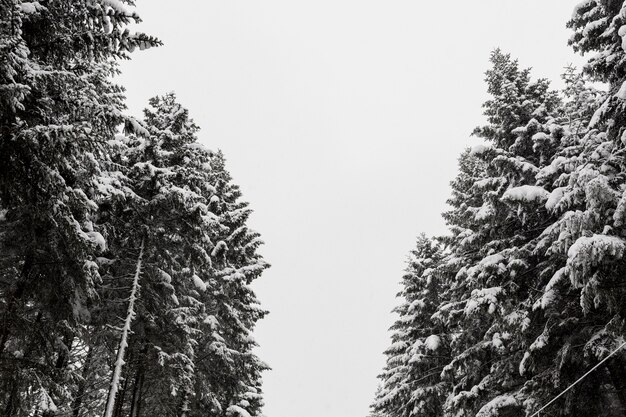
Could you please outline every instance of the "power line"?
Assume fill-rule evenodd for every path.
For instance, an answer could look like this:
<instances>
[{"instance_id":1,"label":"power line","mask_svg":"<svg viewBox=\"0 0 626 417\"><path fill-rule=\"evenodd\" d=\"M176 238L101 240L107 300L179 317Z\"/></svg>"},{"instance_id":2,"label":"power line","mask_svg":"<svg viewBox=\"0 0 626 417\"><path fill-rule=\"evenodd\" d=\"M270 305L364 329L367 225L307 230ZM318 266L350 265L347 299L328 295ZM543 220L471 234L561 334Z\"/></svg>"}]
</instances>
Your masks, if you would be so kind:
<instances>
[{"instance_id":1,"label":"power line","mask_svg":"<svg viewBox=\"0 0 626 417\"><path fill-rule=\"evenodd\" d=\"M546 404L543 407L529 417L534 417L538 416L540 412L544 410L572 388L586 377L599 367L616 353L626 345L626 341L618 347L613 351L605 358L597 364L582 376L559 394Z\"/></svg>"}]
</instances>

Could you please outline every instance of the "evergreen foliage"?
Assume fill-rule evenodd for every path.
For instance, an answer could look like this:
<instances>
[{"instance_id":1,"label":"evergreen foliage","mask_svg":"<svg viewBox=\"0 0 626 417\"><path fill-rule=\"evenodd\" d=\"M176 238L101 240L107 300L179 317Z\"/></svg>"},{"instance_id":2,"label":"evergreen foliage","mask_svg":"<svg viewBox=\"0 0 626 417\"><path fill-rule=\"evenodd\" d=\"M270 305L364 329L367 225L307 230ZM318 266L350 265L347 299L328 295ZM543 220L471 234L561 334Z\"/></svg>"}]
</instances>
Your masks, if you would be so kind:
<instances>
[{"instance_id":1,"label":"evergreen foliage","mask_svg":"<svg viewBox=\"0 0 626 417\"><path fill-rule=\"evenodd\" d=\"M577 6L568 26L575 30L570 42L576 51L594 53L582 73L568 67L563 76L566 85L563 91L552 91L548 80L531 81L530 72L499 50L493 52L486 81L490 99L483 105L487 123L473 132L486 142L461 154L458 177L453 181L449 212L444 213L450 234L433 240L441 249L432 271L427 272L439 282L435 306L431 294L420 296L420 305L430 306L416 322L407 321L407 306L415 302L404 278L396 320L379 391L372 406L373 415L394 417L403 416L530 416L575 381L625 341L624 289L626 242L623 226L626 218L626 167L624 163L626 82L625 62L626 8L622 1L585 0ZM626 416L626 352L620 352L567 392L544 413L553 416ZM410 347L417 342L407 336L424 330L439 337L436 352L440 360L411 374L416 362ZM608 93L595 89L590 82L600 82L608 86Z\"/></svg>"},{"instance_id":2,"label":"evergreen foliage","mask_svg":"<svg viewBox=\"0 0 626 417\"><path fill-rule=\"evenodd\" d=\"M251 351L256 344L251 336L255 323L265 315L249 285L269 266L257 252L262 240L247 225L250 211L226 169L223 154L210 151L198 142L198 127L171 93L151 100L142 122L125 115L123 88L112 83L111 77L117 73L116 59L129 58L132 51L160 45L155 37L129 31L128 26L140 21L131 1L99 0L21 2L17 0L2 0L0 15L0 411L3 416L199 416L259 416L262 405L261 372L268 367ZM112 406L105 415L105 404L110 394Z\"/></svg>"}]
</instances>

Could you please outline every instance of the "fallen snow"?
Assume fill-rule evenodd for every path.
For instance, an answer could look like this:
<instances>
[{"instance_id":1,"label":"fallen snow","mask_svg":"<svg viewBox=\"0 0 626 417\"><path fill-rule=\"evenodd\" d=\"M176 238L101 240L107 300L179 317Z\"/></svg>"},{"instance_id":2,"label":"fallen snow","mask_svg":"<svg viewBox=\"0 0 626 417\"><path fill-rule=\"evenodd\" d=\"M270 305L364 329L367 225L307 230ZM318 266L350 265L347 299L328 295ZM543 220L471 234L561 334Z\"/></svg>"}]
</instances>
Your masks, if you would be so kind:
<instances>
[{"instance_id":1,"label":"fallen snow","mask_svg":"<svg viewBox=\"0 0 626 417\"><path fill-rule=\"evenodd\" d=\"M555 286L564 279L567 278L567 273L568 271L566 267L563 267L556 272L550 280L544 289L544 293L540 299L540 305L542 309L545 309L553 303L556 298L556 293Z\"/></svg>"},{"instance_id":2,"label":"fallen snow","mask_svg":"<svg viewBox=\"0 0 626 417\"><path fill-rule=\"evenodd\" d=\"M525 352L521 361L520 362L518 369L520 375L522 376L526 373L527 365L528 361L530 360L531 356L529 352Z\"/></svg>"},{"instance_id":3,"label":"fallen snow","mask_svg":"<svg viewBox=\"0 0 626 417\"><path fill-rule=\"evenodd\" d=\"M426 305L425 302L421 299L419 299L414 301L410 304L409 311L410 312L412 312L416 310L417 309L421 310L422 308L423 310Z\"/></svg>"},{"instance_id":4,"label":"fallen snow","mask_svg":"<svg viewBox=\"0 0 626 417\"><path fill-rule=\"evenodd\" d=\"M585 8L594 3L594 0L583 0L576 5L572 14L572 19L576 18L582 9Z\"/></svg>"},{"instance_id":5,"label":"fallen snow","mask_svg":"<svg viewBox=\"0 0 626 417\"><path fill-rule=\"evenodd\" d=\"M425 339L424 344L427 349L431 351L436 351L439 347L441 344L441 340L439 336L435 335L431 335Z\"/></svg>"},{"instance_id":6,"label":"fallen snow","mask_svg":"<svg viewBox=\"0 0 626 417\"><path fill-rule=\"evenodd\" d=\"M502 395L495 398L486 404L480 409L476 415L476 417L498 417L505 414L500 410L508 408L519 408L520 406L519 402L513 397L509 395Z\"/></svg>"},{"instance_id":7,"label":"fallen snow","mask_svg":"<svg viewBox=\"0 0 626 417\"><path fill-rule=\"evenodd\" d=\"M164 281L169 284L170 283L172 282L172 279L171 275L166 272L162 270L159 270L161 276Z\"/></svg>"},{"instance_id":8,"label":"fallen snow","mask_svg":"<svg viewBox=\"0 0 626 417\"><path fill-rule=\"evenodd\" d=\"M474 214L475 220L480 221L485 220L493 216L495 212L494 208L493 207L489 202L485 202L475 214L475 216Z\"/></svg>"},{"instance_id":9,"label":"fallen snow","mask_svg":"<svg viewBox=\"0 0 626 417\"><path fill-rule=\"evenodd\" d=\"M471 298L468 300L464 309L464 315L472 315L481 305L488 305L488 313L492 314L497 310L498 300L497 298L503 291L501 287L493 287L491 288L477 289L472 291Z\"/></svg>"},{"instance_id":10,"label":"fallen snow","mask_svg":"<svg viewBox=\"0 0 626 417\"><path fill-rule=\"evenodd\" d=\"M211 255L213 258L217 257L220 252L223 252L228 250L228 248L227 244L223 241L219 241L212 250Z\"/></svg>"},{"instance_id":11,"label":"fallen snow","mask_svg":"<svg viewBox=\"0 0 626 417\"><path fill-rule=\"evenodd\" d=\"M491 149L491 147L483 144L473 146L470 150L469 155L472 156L476 156L481 154Z\"/></svg>"},{"instance_id":12,"label":"fallen snow","mask_svg":"<svg viewBox=\"0 0 626 417\"><path fill-rule=\"evenodd\" d=\"M130 127L131 132L136 134L142 137L148 137L151 135L150 134L146 128L136 119L132 117L128 117L127 122L127 127Z\"/></svg>"},{"instance_id":13,"label":"fallen snow","mask_svg":"<svg viewBox=\"0 0 626 417\"><path fill-rule=\"evenodd\" d=\"M206 146L202 144L197 142L193 142L186 145L186 147L191 148L189 149L194 149L202 151L210 155L214 155L214 152L210 149L206 147Z\"/></svg>"},{"instance_id":14,"label":"fallen snow","mask_svg":"<svg viewBox=\"0 0 626 417\"><path fill-rule=\"evenodd\" d=\"M101 0L103 4L104 4L110 7L117 12L123 14L128 15L132 14L130 12L121 1L117 0Z\"/></svg>"},{"instance_id":15,"label":"fallen snow","mask_svg":"<svg viewBox=\"0 0 626 417\"><path fill-rule=\"evenodd\" d=\"M622 25L618 31L618 35L622 38L622 44L621 42L622 48L625 52L626 50L626 25L623 26Z\"/></svg>"},{"instance_id":16,"label":"fallen snow","mask_svg":"<svg viewBox=\"0 0 626 417\"><path fill-rule=\"evenodd\" d=\"M607 255L618 257L622 256L626 247L626 242L621 238L614 236L600 235L596 234L591 237L579 237L576 241L568 250L568 258L573 259L584 257L587 260L594 264L601 262L601 259Z\"/></svg>"},{"instance_id":17,"label":"fallen snow","mask_svg":"<svg viewBox=\"0 0 626 417\"><path fill-rule=\"evenodd\" d=\"M104 251L106 248L106 242L103 236L99 233L95 231L90 231L85 233L88 235L90 241L96 245L100 251Z\"/></svg>"},{"instance_id":18,"label":"fallen snow","mask_svg":"<svg viewBox=\"0 0 626 417\"><path fill-rule=\"evenodd\" d=\"M564 195L566 188L567 187L558 187L551 192L545 204L546 209L550 211L553 211L562 199Z\"/></svg>"},{"instance_id":19,"label":"fallen snow","mask_svg":"<svg viewBox=\"0 0 626 417\"><path fill-rule=\"evenodd\" d=\"M228 417L232 416L247 417L251 417L249 413L246 410L239 406L235 405L232 405L227 408L226 414Z\"/></svg>"},{"instance_id":20,"label":"fallen snow","mask_svg":"<svg viewBox=\"0 0 626 417\"><path fill-rule=\"evenodd\" d=\"M217 319L215 316L211 315L210 315L206 317L203 322L208 325L211 329L211 330L215 330L217 329L219 324Z\"/></svg>"},{"instance_id":21,"label":"fallen snow","mask_svg":"<svg viewBox=\"0 0 626 417\"><path fill-rule=\"evenodd\" d=\"M571 281L574 286L579 287L583 285L583 281L590 272L591 268L605 262L610 258L615 259L622 259L626 251L626 241L618 237L605 235L594 234L593 236L589 237L584 236L577 239L568 250L568 256L567 265L569 269Z\"/></svg>"},{"instance_id":22,"label":"fallen snow","mask_svg":"<svg viewBox=\"0 0 626 417\"><path fill-rule=\"evenodd\" d=\"M206 283L198 276L194 274L192 278L195 286L196 286L197 289L204 292L207 288Z\"/></svg>"},{"instance_id":23,"label":"fallen snow","mask_svg":"<svg viewBox=\"0 0 626 417\"><path fill-rule=\"evenodd\" d=\"M58 409L56 405L46 391L42 389L39 401L39 410L46 414L46 412L50 412L55 413L59 410Z\"/></svg>"},{"instance_id":24,"label":"fallen snow","mask_svg":"<svg viewBox=\"0 0 626 417\"><path fill-rule=\"evenodd\" d=\"M496 266L503 262L505 259L503 255L499 253L487 256L480 261L479 265L484 266L482 267Z\"/></svg>"},{"instance_id":25,"label":"fallen snow","mask_svg":"<svg viewBox=\"0 0 626 417\"><path fill-rule=\"evenodd\" d=\"M564 156L559 156L554 159L551 164L541 169L537 175L537 179L545 178L558 172L559 169L567 162L567 158L563 157Z\"/></svg>"},{"instance_id":26,"label":"fallen snow","mask_svg":"<svg viewBox=\"0 0 626 417\"><path fill-rule=\"evenodd\" d=\"M590 122L589 123L589 128L591 128L595 127L601 118L605 113L608 109L609 105L609 101L608 99L604 101L604 102L595 112Z\"/></svg>"},{"instance_id":27,"label":"fallen snow","mask_svg":"<svg viewBox=\"0 0 626 417\"><path fill-rule=\"evenodd\" d=\"M540 334L530 346L524 355L519 365L519 371L520 375L524 375L528 368L528 363L531 358L531 352L535 352L540 350L547 346L549 339L547 329L544 329L544 332Z\"/></svg>"},{"instance_id":28,"label":"fallen snow","mask_svg":"<svg viewBox=\"0 0 626 417\"><path fill-rule=\"evenodd\" d=\"M550 136L543 132L539 132L535 134L534 134L531 139L535 142L539 142L548 141L550 140Z\"/></svg>"},{"instance_id":29,"label":"fallen snow","mask_svg":"<svg viewBox=\"0 0 626 417\"><path fill-rule=\"evenodd\" d=\"M500 350L504 348L504 343L503 345L502 339L500 333L495 333L492 337L492 344L496 349Z\"/></svg>"},{"instance_id":30,"label":"fallen snow","mask_svg":"<svg viewBox=\"0 0 626 417\"><path fill-rule=\"evenodd\" d=\"M606 17L593 21L589 21L584 28L582 33L584 37L588 37L592 31L602 27L604 25L606 25L608 19Z\"/></svg>"},{"instance_id":31,"label":"fallen snow","mask_svg":"<svg viewBox=\"0 0 626 417\"><path fill-rule=\"evenodd\" d=\"M502 200L512 201L519 202L543 202L549 199L550 193L543 188L538 186L526 185L522 185L524 186L514 187L507 190L503 195Z\"/></svg>"},{"instance_id":32,"label":"fallen snow","mask_svg":"<svg viewBox=\"0 0 626 417\"><path fill-rule=\"evenodd\" d=\"M42 10L46 10L47 9L38 2L24 2L19 5L19 6L21 10L24 14L32 14L37 13L37 12Z\"/></svg>"}]
</instances>

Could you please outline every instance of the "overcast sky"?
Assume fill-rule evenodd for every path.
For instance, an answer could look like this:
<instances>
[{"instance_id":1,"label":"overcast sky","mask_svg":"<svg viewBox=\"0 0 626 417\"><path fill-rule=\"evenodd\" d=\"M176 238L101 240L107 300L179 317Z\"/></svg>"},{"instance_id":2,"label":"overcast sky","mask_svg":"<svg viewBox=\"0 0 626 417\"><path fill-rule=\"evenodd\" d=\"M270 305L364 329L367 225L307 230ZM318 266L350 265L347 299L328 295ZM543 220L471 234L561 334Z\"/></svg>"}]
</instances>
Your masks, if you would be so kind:
<instances>
[{"instance_id":1,"label":"overcast sky","mask_svg":"<svg viewBox=\"0 0 626 417\"><path fill-rule=\"evenodd\" d=\"M384 364L382 353L389 343L388 328L406 257L418 233L440 234L446 231L441 217L460 151L477 141L468 135L481 120L481 104L486 98L484 76L490 51L497 46L519 58L522 66L532 66L534 76L557 79L566 63L581 63L566 44L570 32L564 27L577 0L450 0L446 1L384 0L220 0L137 0L138 11L144 20L139 29L159 37L165 46L134 54L134 59L123 64L120 82L127 87L128 106L137 115L151 96L174 90L201 128L201 140L211 148L224 150L231 173L255 211L250 223L266 240L262 252L272 266L254 286L264 306L272 312L256 329L259 355L274 368L264 376L267 417L365 417L377 386L376 376Z\"/></svg>"}]
</instances>

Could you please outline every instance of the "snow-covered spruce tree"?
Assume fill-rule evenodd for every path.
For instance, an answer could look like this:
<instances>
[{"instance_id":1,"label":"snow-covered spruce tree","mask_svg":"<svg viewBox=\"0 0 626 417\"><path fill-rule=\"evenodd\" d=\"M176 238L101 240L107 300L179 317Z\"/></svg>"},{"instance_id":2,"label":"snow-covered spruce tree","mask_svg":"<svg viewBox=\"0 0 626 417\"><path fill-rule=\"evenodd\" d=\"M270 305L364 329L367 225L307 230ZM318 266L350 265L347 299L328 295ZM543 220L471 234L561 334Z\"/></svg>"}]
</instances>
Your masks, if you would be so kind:
<instances>
[{"instance_id":1,"label":"snow-covered spruce tree","mask_svg":"<svg viewBox=\"0 0 626 417\"><path fill-rule=\"evenodd\" d=\"M519 372L527 380L516 396L523 403L528 413L532 413L559 393L581 376L581 370L590 368L595 361L584 358L588 355L582 347L604 318L587 314L579 302L580 290L567 286L567 251L573 240L567 225L573 218L575 223L585 204L586 197L579 192L571 193L567 187L577 177L576 173L584 162L581 157L594 133L588 127L594 111L602 101L603 94L584 84L581 75L568 71L565 76L566 80L564 115L565 134L562 139L560 148L553 157L550 165L544 167L536 174L537 184L550 192L544 207L548 210L550 222L535 243L534 254L542 260L537 266L536 277L531 287L537 290L530 293L525 304L531 306L525 352L519 366ZM601 370L589 376L550 411L559 415L597 415L602 412L610 416L611 402L606 390L606 377Z\"/></svg>"},{"instance_id":2,"label":"snow-covered spruce tree","mask_svg":"<svg viewBox=\"0 0 626 417\"><path fill-rule=\"evenodd\" d=\"M193 386L180 391L187 416L214 415L259 415L261 406L260 374L266 367L251 351L255 344L250 334L257 320L265 315L249 285L268 266L256 252L261 243L258 233L250 230L246 225L250 210L247 203L240 201L241 193L225 169L222 153L210 153L194 142L183 160L187 168L184 174L187 187L203 198L208 207L205 220L208 239L202 248L206 249L211 261L210 265L201 265L195 268L194 282L198 289L198 295L205 308L203 317L198 318L197 326L201 331L198 337L194 366L195 377ZM173 132L178 123L186 122L186 112L174 99L171 94L161 100L154 113L147 112L146 125ZM168 115L173 116L172 121L167 121Z\"/></svg>"},{"instance_id":3,"label":"snow-covered spruce tree","mask_svg":"<svg viewBox=\"0 0 626 417\"><path fill-rule=\"evenodd\" d=\"M541 167L548 164L563 135L563 130L555 120L560 108L558 98L545 80L531 81L529 71L520 69L517 62L496 50L491 57L493 68L487 72L488 91L493 97L484 104L488 124L474 132L489 143L479 146L462 156L459 177L453 184L452 210L444 215L453 235L445 239L450 253L441 269L447 274L448 287L443 302L434 317L450 331L452 360L443 369L442 378L454 386L445 404L445 415L473 416L497 396L507 394L521 383L518 367L528 321L527 295L532 289L532 280L538 260L533 253L533 243L546 225L545 201L549 192L537 186L535 176ZM499 401L503 412L522 408L513 397L510 401Z\"/></svg>"},{"instance_id":4,"label":"snow-covered spruce tree","mask_svg":"<svg viewBox=\"0 0 626 417\"><path fill-rule=\"evenodd\" d=\"M99 275L95 257L106 246L94 222L99 171L98 158L106 149L107 140L112 138L117 125L123 121L121 89L108 81L115 68L110 60L126 55L133 47L147 47L158 43L154 38L124 30L127 23L139 20L137 16L124 10L120 2L90 1L23 2L14 0L3 0L0 12L0 202L1 217L0 301L0 359L4 368L0 391L0 407L5 415L20 416L38 412L49 413L61 404L68 404L75 367L69 367L72 348L76 346L81 324L89 320L89 307Z\"/></svg>"},{"instance_id":5,"label":"snow-covered spruce tree","mask_svg":"<svg viewBox=\"0 0 626 417\"><path fill-rule=\"evenodd\" d=\"M254 343L249 334L257 319L263 315L248 284L267 267L255 250L261 243L257 234L248 230L245 224L250 211L245 203L239 202L240 193L223 167L223 157L206 149L196 141L198 128L172 94L150 100L151 108L146 111L144 136L132 134L121 138L117 163L125 168L126 176L120 180L132 191L124 204L103 202L100 210L111 257L115 262L105 261L103 280L109 287L108 299L124 298L124 277L131 263L122 261L141 237L145 242L141 287L126 360L117 397L115 415L139 416L151 414L181 416L225 415L234 413L256 415L260 409L260 372L266 367L250 352ZM107 317L123 316L119 308L102 308L101 323L108 323ZM115 338L104 326L102 330L108 339Z\"/></svg>"},{"instance_id":6,"label":"snow-covered spruce tree","mask_svg":"<svg viewBox=\"0 0 626 417\"><path fill-rule=\"evenodd\" d=\"M197 382L192 402L194 411L190 416L200 416L208 411L214 416L239 416L244 417L261 415L262 400L261 373L268 368L252 351L256 343L251 335L257 321L265 316L266 312L260 307L250 284L269 266L256 251L262 243L258 233L250 229L246 224L251 211L247 203L240 200L241 194L239 187L232 183L232 178L225 168L225 163L222 153L218 152L210 161L212 177L216 192L210 197L211 208L217 215L221 226L219 234L214 237L215 246L211 252L215 274L210 279L204 300L211 308L211 316L204 322L208 326L201 343L205 350L196 360Z\"/></svg>"},{"instance_id":7,"label":"snow-covered spruce tree","mask_svg":"<svg viewBox=\"0 0 626 417\"><path fill-rule=\"evenodd\" d=\"M446 246L446 255L437 271L444 283L441 303L430 319L447 331L451 360L444 367L440 377L452 387L445 395L444 415L518 415L536 409L535 405L560 388L545 375L551 375L548 364L544 369L542 386L538 380L528 382L531 375L521 371L526 355L549 318L537 309L538 297L556 269L549 255L540 247L546 240L542 231L558 218L550 209L553 203L552 192L558 185L557 177L563 180L560 169L575 166L575 160L563 165L566 155L576 154L576 135L584 134L590 111L598 101L598 93L582 84L580 77L569 71L566 98L562 103L544 80L530 81L528 70L520 70L517 63L497 50L492 56L493 69L486 74L491 99L484 106L489 124L475 131L489 142L461 155L459 176L452 184L451 210L444 215L452 234L441 239Z\"/></svg>"},{"instance_id":8,"label":"snow-covered spruce tree","mask_svg":"<svg viewBox=\"0 0 626 417\"><path fill-rule=\"evenodd\" d=\"M123 204L107 201L102 201L100 213L109 245L109 255L114 262L108 261L102 267L108 299L123 299L128 296L128 270L131 265L128 258L140 241L144 241L143 267L131 338L127 341L129 348L116 400L115 415L136 415L151 413L162 415L181 415L183 406L182 392L190 389L193 379L193 360L199 332L197 322L203 319L205 307L199 299L198 289L205 286L193 270L210 268L210 233L216 223L208 208L207 201L198 189L214 190L197 159L200 146L196 141L197 126L189 119L186 111L170 96L163 99L157 98L150 100L158 115L148 116L143 135L130 134L126 137L120 135L118 153L113 159L123 170L126 175L120 179L131 193ZM110 309L110 304L104 303L101 318L105 331L112 318L125 315L118 311L126 305ZM119 337L116 331L106 337ZM110 356L109 363L113 367L114 357Z\"/></svg>"},{"instance_id":9,"label":"snow-covered spruce tree","mask_svg":"<svg viewBox=\"0 0 626 417\"><path fill-rule=\"evenodd\" d=\"M520 364L520 372L529 379L521 392L528 397L527 410L532 411L580 377L583 370L588 369L603 359L624 340L624 271L623 194L625 189L623 132L624 128L624 51L621 36L625 34L626 11L621 1L589 1L578 4L569 25L575 30L570 42L576 51L595 53L583 70L594 80L608 84L609 90L589 121L589 110L596 100L588 89L576 89L583 92L575 97L572 108L580 113L588 128L569 130L561 150L538 176L539 181L552 191L545 205L554 220L544 231L535 251L549 258L541 273L548 279L536 287L543 291L535 299L536 335ZM624 381L626 364L623 352L588 377L553 406L555 415L623 415L626 404L626 391Z\"/></svg>"},{"instance_id":10,"label":"snow-covered spruce tree","mask_svg":"<svg viewBox=\"0 0 626 417\"><path fill-rule=\"evenodd\" d=\"M620 192L617 156L607 151L607 134L599 133L598 126L605 122L592 112L603 100L603 95L585 84L583 77L569 69L565 76L567 85L561 102L549 89L546 81L530 82L528 71L519 70L516 62L496 51L492 57L493 69L486 74L491 98L484 106L489 125L475 131L489 142L463 154L460 161L460 173L452 185L451 210L444 215L452 233L441 241L446 244L446 254L436 271L445 283L437 311L423 323L440 325L445 331L451 358L441 374L442 387L449 383L442 415L457 416L519 416L531 414L582 375L581 370L587 369L607 355L621 339L622 311L618 301L621 253L619 240L614 239ZM554 415L623 415L623 370L619 357L581 383L550 413ZM408 362L396 362L389 375L405 371ZM408 399L397 396L395 410L408 406ZM383 384L377 400L392 392ZM580 285L585 276L590 276L592 284ZM375 408L375 415L386 414ZM601 277L604 285L596 284Z\"/></svg>"},{"instance_id":11,"label":"snow-covered spruce tree","mask_svg":"<svg viewBox=\"0 0 626 417\"><path fill-rule=\"evenodd\" d=\"M571 39L574 49L583 52L596 52L584 69L595 80L608 84L609 91L590 123L591 131L581 140L577 166L563 190L563 197L555 207L565 218L569 212L579 209L582 223L578 230L568 229L572 243L581 238L570 253L568 248L568 271L574 286L583 288L581 301L585 310L590 310L594 303L596 308L601 306L624 317L624 310L621 301L623 294L619 289L622 278L615 276L619 271L600 272L595 270L596 266L614 268L621 264L619 250L613 254L604 251L614 252L613 244L620 245L625 235L621 232L626 217L625 178L626 164L624 158L626 140L624 115L626 111L626 43L622 40L626 33L626 4L620 1L598 2L590 0L579 5L575 10L573 18L569 24L575 32ZM596 236L602 248L598 248L594 265L587 264L583 253L587 243L592 245ZM589 242L585 241L584 237L590 238Z\"/></svg>"},{"instance_id":12,"label":"snow-covered spruce tree","mask_svg":"<svg viewBox=\"0 0 626 417\"><path fill-rule=\"evenodd\" d=\"M384 352L387 356L387 365L380 376L381 386L372 405L372 415L395 417L424 416L437 416L441 414L447 388L446 383L441 382L439 375L443 364L448 361L447 334L441 326L433 322L431 318L440 302L441 284L437 269L442 259L442 253L440 245L422 234L417 240L416 247L411 253L405 275L402 280L402 290L397 296L403 301L394 311L398 314L398 318L392 327L392 345Z\"/></svg>"}]
</instances>

